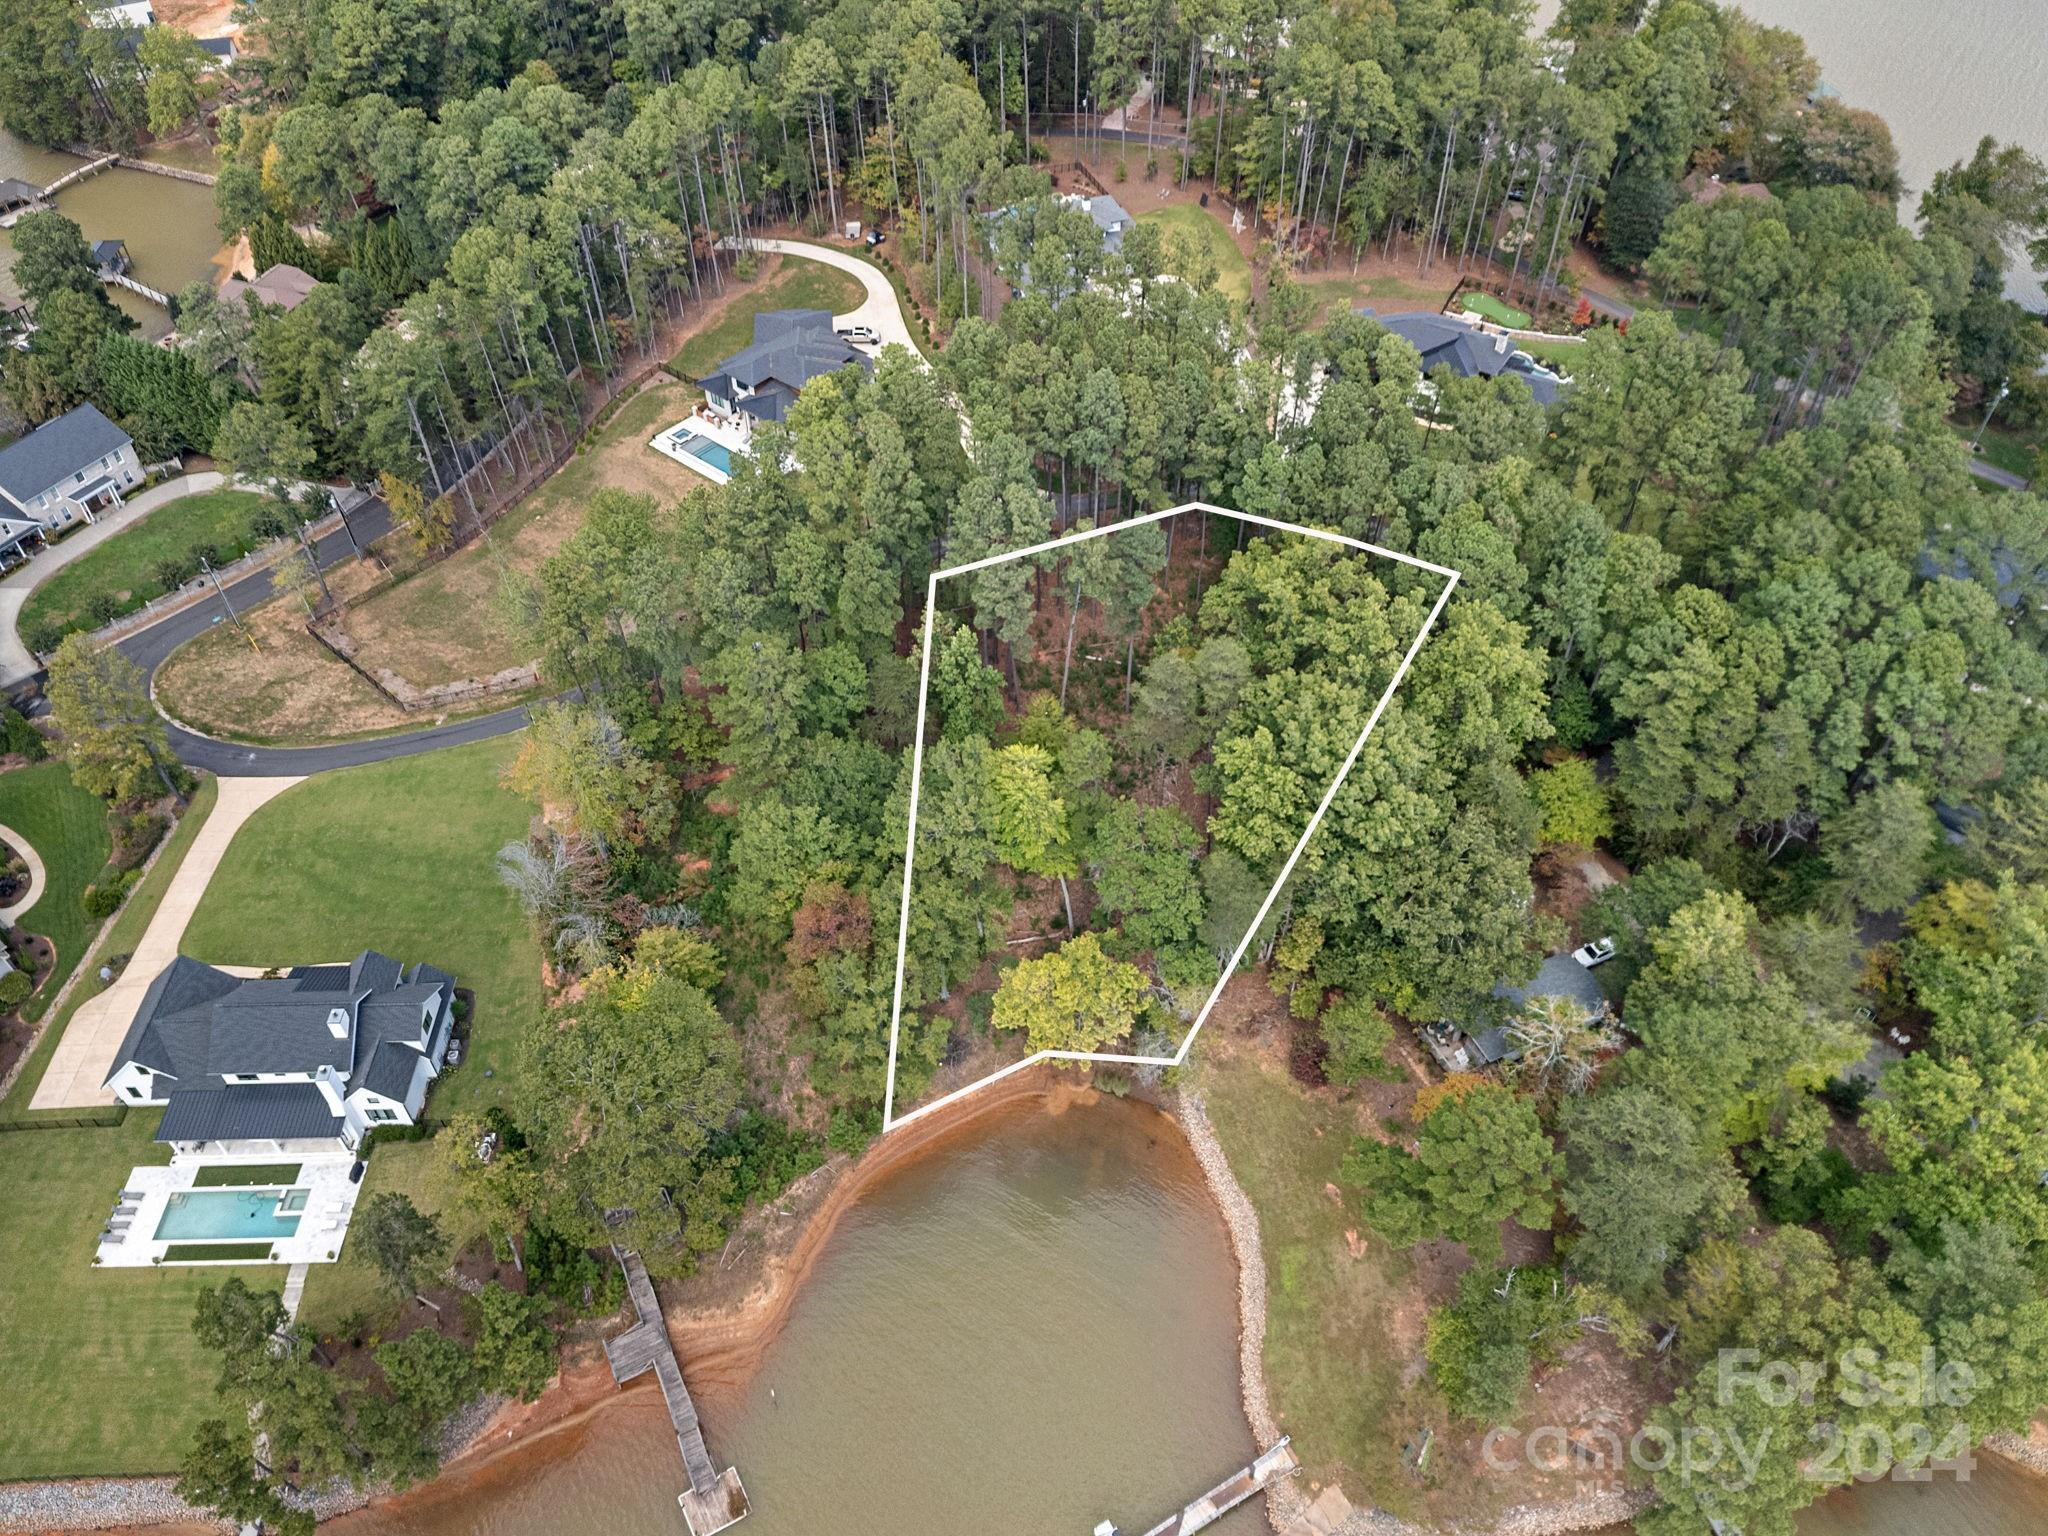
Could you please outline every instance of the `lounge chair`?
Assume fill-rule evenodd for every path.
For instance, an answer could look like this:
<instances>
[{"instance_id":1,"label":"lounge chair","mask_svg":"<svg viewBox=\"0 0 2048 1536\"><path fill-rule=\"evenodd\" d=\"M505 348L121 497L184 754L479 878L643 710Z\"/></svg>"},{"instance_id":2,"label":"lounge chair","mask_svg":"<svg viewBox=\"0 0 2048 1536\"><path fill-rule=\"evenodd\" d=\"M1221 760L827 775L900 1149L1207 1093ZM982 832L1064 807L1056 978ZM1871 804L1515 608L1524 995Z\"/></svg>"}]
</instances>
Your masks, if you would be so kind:
<instances>
[{"instance_id":1,"label":"lounge chair","mask_svg":"<svg viewBox=\"0 0 2048 1536\"><path fill-rule=\"evenodd\" d=\"M124 1201L143 1199L147 1191L123 1189L119 1194L119 1198Z\"/></svg>"}]
</instances>

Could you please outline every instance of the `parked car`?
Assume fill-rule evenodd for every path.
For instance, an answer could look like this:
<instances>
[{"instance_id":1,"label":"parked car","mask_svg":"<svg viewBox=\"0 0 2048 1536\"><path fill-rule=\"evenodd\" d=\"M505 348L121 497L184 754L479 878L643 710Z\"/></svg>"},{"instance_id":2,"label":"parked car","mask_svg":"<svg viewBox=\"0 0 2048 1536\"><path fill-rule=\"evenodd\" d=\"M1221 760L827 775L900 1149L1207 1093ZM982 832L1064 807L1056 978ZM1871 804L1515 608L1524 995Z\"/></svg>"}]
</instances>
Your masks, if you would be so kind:
<instances>
[{"instance_id":1,"label":"parked car","mask_svg":"<svg viewBox=\"0 0 2048 1536\"><path fill-rule=\"evenodd\" d=\"M1616 952L1616 945L1613 937L1602 937L1588 943L1573 951L1572 958L1587 969L1593 968L1613 958Z\"/></svg>"},{"instance_id":2,"label":"parked car","mask_svg":"<svg viewBox=\"0 0 2048 1536\"><path fill-rule=\"evenodd\" d=\"M873 328L864 325L839 328L836 333L841 339L856 345L877 345L880 340L878 333Z\"/></svg>"},{"instance_id":3,"label":"parked car","mask_svg":"<svg viewBox=\"0 0 2048 1536\"><path fill-rule=\"evenodd\" d=\"M879 246L886 238L884 232L880 230L870 230L865 238L866 245L871 249Z\"/></svg>"},{"instance_id":4,"label":"parked car","mask_svg":"<svg viewBox=\"0 0 2048 1536\"><path fill-rule=\"evenodd\" d=\"M1565 382L1564 376L1541 363L1526 351L1516 350L1510 354L1505 363L1506 369L1531 377L1539 377L1560 383Z\"/></svg>"}]
</instances>

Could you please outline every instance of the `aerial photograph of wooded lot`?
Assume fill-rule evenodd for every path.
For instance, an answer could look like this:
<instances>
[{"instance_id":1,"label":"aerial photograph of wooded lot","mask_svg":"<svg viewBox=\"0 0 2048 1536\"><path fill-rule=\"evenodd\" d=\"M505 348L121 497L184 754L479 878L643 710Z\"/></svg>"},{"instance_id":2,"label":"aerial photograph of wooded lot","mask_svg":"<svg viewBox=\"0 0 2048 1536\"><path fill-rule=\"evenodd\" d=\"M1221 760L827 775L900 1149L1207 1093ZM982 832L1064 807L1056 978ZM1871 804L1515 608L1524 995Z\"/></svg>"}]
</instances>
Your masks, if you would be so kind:
<instances>
[{"instance_id":1,"label":"aerial photograph of wooded lot","mask_svg":"<svg viewBox=\"0 0 2048 1536\"><path fill-rule=\"evenodd\" d=\"M1826 0L749 1L736 10L629 0L11 0L0 8L0 1380L0 1532L201 1528L341 1536L1172 1533L1299 1536L2012 1536L2048 1528L2048 42L2031 0L1863 8Z\"/></svg>"}]
</instances>

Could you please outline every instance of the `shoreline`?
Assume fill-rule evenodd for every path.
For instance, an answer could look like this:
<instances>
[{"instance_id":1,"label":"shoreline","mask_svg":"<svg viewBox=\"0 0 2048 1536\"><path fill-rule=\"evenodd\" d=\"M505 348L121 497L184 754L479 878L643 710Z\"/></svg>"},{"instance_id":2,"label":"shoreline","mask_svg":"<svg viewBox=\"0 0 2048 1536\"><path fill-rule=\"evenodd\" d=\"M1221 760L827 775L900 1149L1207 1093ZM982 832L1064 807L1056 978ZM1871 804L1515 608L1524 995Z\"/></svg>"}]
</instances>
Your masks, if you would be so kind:
<instances>
[{"instance_id":1,"label":"shoreline","mask_svg":"<svg viewBox=\"0 0 2048 1536\"><path fill-rule=\"evenodd\" d=\"M1055 1114L1099 1098L1098 1090L1047 1065L1006 1080L988 1095L871 1147L859 1160L833 1159L749 1221L769 1228L755 1272L735 1302L692 1309L687 1293L706 1277L666 1282L665 1318L692 1392L714 1403L742 1392L782 1331L802 1289L846 1212L872 1185L998 1112L1030 1107ZM321 1526L373 1508L387 1517L513 1455L532 1451L647 1396L648 1382L618 1387L591 1337L564 1344L561 1369L535 1403L484 1399L459 1412L448 1428L446 1457L434 1477L405 1491L344 1489L313 1500ZM1160 1102L1137 1100L1179 1128L1221 1218L1237 1270L1239 1403L1259 1450L1281 1437L1264 1370L1267 1277L1257 1211L1232 1171L1199 1094L1183 1089ZM1267 1490L1266 1516L1276 1536L1442 1536L1449 1531L1508 1536L1555 1536L1622 1525L1648 1504L1648 1490L1603 1487L1558 1502L1515 1506L1484 1526L1420 1526L1376 1508L1351 1506L1335 1484L1312 1497L1297 1480L1283 1480ZM194 1512L173 1496L174 1475L66 1479L0 1484L0 1531L29 1533L145 1527L179 1536L234 1528ZM2034 1437L1989 1436L1982 1447L2028 1475L2048 1477L2048 1430Z\"/></svg>"}]
</instances>

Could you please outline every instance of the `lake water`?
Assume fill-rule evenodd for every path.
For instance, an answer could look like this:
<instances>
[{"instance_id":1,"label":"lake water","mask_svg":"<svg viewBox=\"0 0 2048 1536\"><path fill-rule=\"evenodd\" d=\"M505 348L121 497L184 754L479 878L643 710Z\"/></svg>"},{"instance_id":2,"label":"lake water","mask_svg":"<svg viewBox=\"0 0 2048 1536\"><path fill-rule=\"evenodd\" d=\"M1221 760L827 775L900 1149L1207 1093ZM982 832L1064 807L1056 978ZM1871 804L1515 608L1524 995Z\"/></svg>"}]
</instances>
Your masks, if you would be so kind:
<instances>
[{"instance_id":1,"label":"lake water","mask_svg":"<svg viewBox=\"0 0 2048 1536\"><path fill-rule=\"evenodd\" d=\"M1913 218L1919 195L1936 171L1971 154L1985 133L2048 159L2048 6L2041 0L1741 0L1742 8L1759 21L1793 30L1803 36L1824 80L1852 105L1874 110L1887 120L1893 133L1907 190L1900 204L1903 217ZM2037 309L2044 305L2041 275L2015 271L2009 292ZM1540 0L1537 25L1547 26L1557 10L1556 0Z\"/></svg>"},{"instance_id":2,"label":"lake water","mask_svg":"<svg viewBox=\"0 0 2048 1536\"><path fill-rule=\"evenodd\" d=\"M170 295L197 279L219 277L222 245L216 226L212 188L208 186L113 166L56 194L56 209L78 224L88 242L115 237L124 241L134 262L135 278ZM0 128L0 179L18 178L43 187L85 163L77 157L29 146ZM129 291L110 287L109 295L141 324L141 335L153 339L170 329L166 310ZM0 230L0 287L13 296L10 270L13 252L10 232Z\"/></svg>"},{"instance_id":3,"label":"lake water","mask_svg":"<svg viewBox=\"0 0 2048 1536\"><path fill-rule=\"evenodd\" d=\"M1226 1233L1177 1128L1152 1110L1110 1101L1048 1113L1036 1106L992 1112L865 1192L833 1233L782 1331L745 1388L700 1396L714 1459L737 1466L753 1500L748 1536L1017 1536L1038 1532L1082 1536L1104 1518L1140 1533L1244 1463L1255 1451L1241 1410L1236 1371L1236 1279ZM680 1459L658 1394L646 1392L527 1452L322 1529L331 1536L677 1536ZM1225 1536L1251 1536L1265 1527L1256 1503L1212 1528Z\"/></svg>"}]
</instances>

